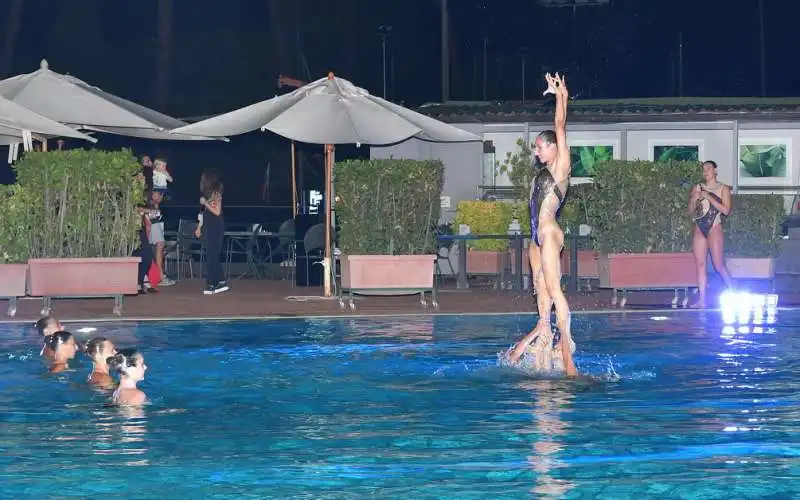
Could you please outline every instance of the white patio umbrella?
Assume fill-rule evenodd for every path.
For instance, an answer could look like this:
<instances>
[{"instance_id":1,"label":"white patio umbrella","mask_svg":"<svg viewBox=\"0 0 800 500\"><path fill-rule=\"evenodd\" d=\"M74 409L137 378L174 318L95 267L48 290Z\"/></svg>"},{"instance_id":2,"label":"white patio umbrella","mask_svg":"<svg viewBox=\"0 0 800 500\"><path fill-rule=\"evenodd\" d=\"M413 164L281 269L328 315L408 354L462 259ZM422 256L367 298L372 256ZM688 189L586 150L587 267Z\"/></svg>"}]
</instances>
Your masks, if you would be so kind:
<instances>
[{"instance_id":1,"label":"white patio umbrella","mask_svg":"<svg viewBox=\"0 0 800 500\"><path fill-rule=\"evenodd\" d=\"M432 142L463 142L482 141L481 137L372 95L367 91L330 73L327 77L308 84L290 93L173 130L174 133L220 137L240 134L260 129L270 131L294 141L326 145L326 186L325 193L326 229L325 268L331 270L331 205L333 158L333 144L353 144L384 145L398 143L413 137ZM331 296L330 272L325 273L325 296Z\"/></svg>"},{"instance_id":2,"label":"white patio umbrella","mask_svg":"<svg viewBox=\"0 0 800 500\"><path fill-rule=\"evenodd\" d=\"M67 126L50 119L4 98L0 97L0 144L9 145L9 164L17 158L18 146L21 143L26 151L32 149L32 139L45 140L52 137L65 137L81 139L96 143L96 139Z\"/></svg>"},{"instance_id":3,"label":"white patio umbrella","mask_svg":"<svg viewBox=\"0 0 800 500\"><path fill-rule=\"evenodd\" d=\"M0 96L1 96L51 119L74 128L109 133L119 135L152 139L183 140L209 140L209 138L168 133L169 130L187 125L187 123L106 92L71 75L60 74L50 70L47 61L43 60L38 71L16 76L0 81Z\"/></svg>"}]
</instances>

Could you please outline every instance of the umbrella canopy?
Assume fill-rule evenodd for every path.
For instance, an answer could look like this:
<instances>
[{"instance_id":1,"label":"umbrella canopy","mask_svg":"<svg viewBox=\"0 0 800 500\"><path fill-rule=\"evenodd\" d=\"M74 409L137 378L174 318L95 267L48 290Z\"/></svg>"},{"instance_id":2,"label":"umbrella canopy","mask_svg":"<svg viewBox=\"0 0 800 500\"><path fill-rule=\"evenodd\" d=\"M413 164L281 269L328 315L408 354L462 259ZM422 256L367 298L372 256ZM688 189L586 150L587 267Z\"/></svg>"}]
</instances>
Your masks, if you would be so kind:
<instances>
[{"instance_id":1,"label":"umbrella canopy","mask_svg":"<svg viewBox=\"0 0 800 500\"><path fill-rule=\"evenodd\" d=\"M329 75L292 92L190 125L172 130L178 134L193 134L214 137L236 135L260 129L270 131L287 138L301 142L321 144L355 144L384 145L397 143L413 137L432 142L462 142L481 141L481 137L374 96L346 80Z\"/></svg>"},{"instance_id":2,"label":"umbrella canopy","mask_svg":"<svg viewBox=\"0 0 800 500\"><path fill-rule=\"evenodd\" d=\"M184 140L209 140L205 137L170 134L165 131L187 125L185 122L108 93L75 77L54 72L50 70L46 60L42 60L40 69L32 73L20 75L0 81L0 95L16 103L51 119L75 128L127 136L157 139Z\"/></svg>"},{"instance_id":3,"label":"umbrella canopy","mask_svg":"<svg viewBox=\"0 0 800 500\"><path fill-rule=\"evenodd\" d=\"M39 114L4 98L0 97L0 134L9 138L18 138L17 142L21 142L25 131L42 138L59 137L77 138L96 143L96 139Z\"/></svg>"}]
</instances>

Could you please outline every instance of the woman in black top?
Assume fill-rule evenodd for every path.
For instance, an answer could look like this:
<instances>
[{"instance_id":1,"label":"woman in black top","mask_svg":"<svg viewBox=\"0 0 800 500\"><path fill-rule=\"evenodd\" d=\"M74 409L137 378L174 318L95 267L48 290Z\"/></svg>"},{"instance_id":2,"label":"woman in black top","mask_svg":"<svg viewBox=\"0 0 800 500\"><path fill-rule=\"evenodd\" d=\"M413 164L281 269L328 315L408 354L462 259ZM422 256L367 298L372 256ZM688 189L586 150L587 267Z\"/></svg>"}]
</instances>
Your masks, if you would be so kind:
<instances>
[{"instance_id":1,"label":"woman in black top","mask_svg":"<svg viewBox=\"0 0 800 500\"><path fill-rule=\"evenodd\" d=\"M203 293L209 295L223 292L230 289L223 275L221 257L224 235L224 223L222 205L223 184L216 169L210 169L203 172L200 183L200 190L202 194L200 204L205 209L201 228L207 263L207 282Z\"/></svg>"}]
</instances>

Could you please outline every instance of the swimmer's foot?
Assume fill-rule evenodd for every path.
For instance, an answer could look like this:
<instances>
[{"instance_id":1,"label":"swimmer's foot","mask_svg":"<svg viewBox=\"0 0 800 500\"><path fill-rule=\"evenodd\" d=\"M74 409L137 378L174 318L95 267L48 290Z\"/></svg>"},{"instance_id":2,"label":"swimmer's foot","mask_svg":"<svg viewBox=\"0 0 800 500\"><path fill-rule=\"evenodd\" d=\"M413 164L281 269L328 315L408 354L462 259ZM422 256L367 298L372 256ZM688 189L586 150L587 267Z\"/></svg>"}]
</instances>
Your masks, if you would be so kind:
<instances>
[{"instance_id":1,"label":"swimmer's foot","mask_svg":"<svg viewBox=\"0 0 800 500\"><path fill-rule=\"evenodd\" d=\"M525 337L512 347L508 354L509 360L513 363L518 362L522 355L528 347L542 332L549 331L549 323L545 321L539 320L532 331L528 333Z\"/></svg>"}]
</instances>

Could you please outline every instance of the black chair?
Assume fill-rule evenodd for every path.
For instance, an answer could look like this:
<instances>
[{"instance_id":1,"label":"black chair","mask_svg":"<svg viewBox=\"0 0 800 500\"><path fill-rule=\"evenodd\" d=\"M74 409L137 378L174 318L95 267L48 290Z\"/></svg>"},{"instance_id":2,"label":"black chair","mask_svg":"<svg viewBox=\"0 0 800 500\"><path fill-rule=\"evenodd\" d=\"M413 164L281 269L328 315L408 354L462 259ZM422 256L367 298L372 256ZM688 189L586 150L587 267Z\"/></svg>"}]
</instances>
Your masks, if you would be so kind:
<instances>
[{"instance_id":1,"label":"black chair","mask_svg":"<svg viewBox=\"0 0 800 500\"><path fill-rule=\"evenodd\" d=\"M324 271L321 263L324 257L325 241L325 224L318 224L311 227L306 233L302 241L302 255L298 247L295 274L295 284L298 286L321 286L323 281Z\"/></svg>"},{"instance_id":2,"label":"black chair","mask_svg":"<svg viewBox=\"0 0 800 500\"><path fill-rule=\"evenodd\" d=\"M195 221L184 219L179 220L177 238L175 244L168 247L165 257L165 265L169 268L170 261L174 263L176 270L175 274L178 280L185 278L185 269L188 268L189 278L194 279L193 265L195 255L201 263L202 262L204 253L200 242L195 235L198 223Z\"/></svg>"}]
</instances>

